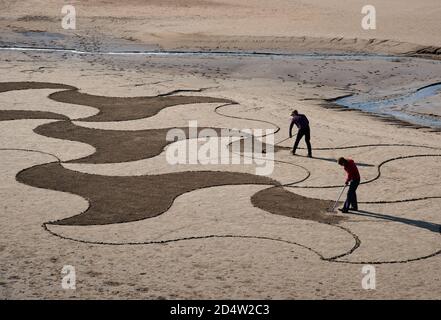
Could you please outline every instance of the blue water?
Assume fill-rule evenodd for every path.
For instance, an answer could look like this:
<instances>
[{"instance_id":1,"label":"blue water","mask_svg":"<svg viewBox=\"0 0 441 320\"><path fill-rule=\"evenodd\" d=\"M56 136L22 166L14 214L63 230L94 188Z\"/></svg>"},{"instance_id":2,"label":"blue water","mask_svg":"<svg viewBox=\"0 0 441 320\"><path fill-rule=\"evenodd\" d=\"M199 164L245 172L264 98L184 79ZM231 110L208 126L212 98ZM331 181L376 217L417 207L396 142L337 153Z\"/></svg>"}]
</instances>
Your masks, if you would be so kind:
<instances>
[{"instance_id":1,"label":"blue water","mask_svg":"<svg viewBox=\"0 0 441 320\"><path fill-rule=\"evenodd\" d=\"M436 83L410 92L401 93L391 96L381 97L377 97L373 99L367 94L358 94L340 98L335 101L338 105L350 108L360 110L379 115L388 116L414 124L424 126L436 128L441 128L441 117L438 117L420 113L416 114L417 110L415 108L412 113L407 112L406 108L425 99L441 94L441 83ZM441 109L441 104L437 106Z\"/></svg>"}]
</instances>

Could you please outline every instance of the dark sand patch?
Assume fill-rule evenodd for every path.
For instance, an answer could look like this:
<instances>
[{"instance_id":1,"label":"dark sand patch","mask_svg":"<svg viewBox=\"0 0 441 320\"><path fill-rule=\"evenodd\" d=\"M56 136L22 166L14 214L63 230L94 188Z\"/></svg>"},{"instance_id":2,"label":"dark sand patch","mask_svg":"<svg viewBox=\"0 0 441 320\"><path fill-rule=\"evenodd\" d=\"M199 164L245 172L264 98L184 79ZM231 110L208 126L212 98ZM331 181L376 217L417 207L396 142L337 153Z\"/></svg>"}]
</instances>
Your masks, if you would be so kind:
<instances>
[{"instance_id":1,"label":"dark sand patch","mask_svg":"<svg viewBox=\"0 0 441 320\"><path fill-rule=\"evenodd\" d=\"M330 213L326 213L327 209L333 205L332 201L323 200L304 197L288 191L282 187L278 186L276 187L268 188L258 192L252 196L251 201L254 206L261 209L274 214L300 219L305 220L310 220L322 223L332 224L336 224L345 219L346 218Z\"/></svg>"},{"instance_id":2,"label":"dark sand patch","mask_svg":"<svg viewBox=\"0 0 441 320\"><path fill-rule=\"evenodd\" d=\"M187 104L208 103L233 103L231 100L200 96L170 96L166 95L149 97L150 96L140 97L112 97L92 95L80 92L77 90L69 90L52 93L48 97L55 101L66 103L95 107L101 111L97 114L89 117L81 118L82 121L94 122L117 121L125 121L146 118L155 115L160 111L168 107Z\"/></svg>"},{"instance_id":3,"label":"dark sand patch","mask_svg":"<svg viewBox=\"0 0 441 320\"><path fill-rule=\"evenodd\" d=\"M64 168L60 163L50 163L25 169L17 175L17 180L28 185L40 188L72 193L81 196L89 201L90 205L86 211L78 215L57 221L51 224L64 225L101 225L136 221L157 216L167 211L176 197L188 192L203 188L226 185L256 184L271 185L278 185L279 183L272 179L265 177L250 174L230 172L208 171L194 171L147 176L125 177L113 177L80 173Z\"/></svg>"},{"instance_id":4,"label":"dark sand patch","mask_svg":"<svg viewBox=\"0 0 441 320\"><path fill-rule=\"evenodd\" d=\"M26 15L18 18L17 17L17 21L33 22L34 21L43 21L54 22L58 19L54 17L45 16L41 15Z\"/></svg>"},{"instance_id":5,"label":"dark sand patch","mask_svg":"<svg viewBox=\"0 0 441 320\"><path fill-rule=\"evenodd\" d=\"M50 94L48 97L53 100L59 102L93 107L99 109L99 113L95 115L81 118L82 121L96 122L113 121L125 121L145 118L153 116L163 109L168 107L187 104L208 103L236 103L231 100L219 98L200 96L184 96L165 94L154 96L130 97L113 97L93 95L85 93L79 92L78 88L64 84L41 82L0 82L0 93L15 90L38 89L66 89L61 91ZM198 90L176 90L176 92L196 91Z\"/></svg>"},{"instance_id":6,"label":"dark sand patch","mask_svg":"<svg viewBox=\"0 0 441 320\"><path fill-rule=\"evenodd\" d=\"M277 181L266 177L242 173L210 171L196 171L144 176L116 177L86 174L66 169L59 163L50 163L25 169L17 175L17 180L32 186L76 194L88 199L90 204L89 208L81 214L54 222L60 225L98 225L129 222L154 217L168 210L177 196L202 188L225 185L251 184L280 185ZM76 163L116 163L139 160L159 155L170 141L166 140L167 132L172 128L131 131L107 130L80 127L75 125L70 121L60 121L42 125L33 130L37 133L52 138L82 142L95 147L96 152L90 156L70 161ZM96 115L85 118L89 121L114 121L131 120L149 117L170 106L194 103L233 103L229 100L205 97L163 95L155 97L112 97L96 96L78 92L76 88L60 84L33 82L0 83L0 92L15 90L53 88L70 89L50 94L50 98L56 101L95 107L101 111ZM343 217L331 216L323 213L332 204L328 201L306 198L287 191L281 187L272 187L257 193L251 198L253 205L271 213L326 223L338 223ZM0 119L46 118L66 120L65 116L49 112L29 111L0 111ZM239 147L242 152L261 152L254 147L259 144L256 138L243 133L233 132L235 136L243 136L244 140L234 143L230 147ZM182 130L189 138L189 128L177 128ZM218 137L222 129L212 128ZM198 128L198 135L201 130L209 128ZM249 146L250 139L254 142Z\"/></svg>"},{"instance_id":7,"label":"dark sand patch","mask_svg":"<svg viewBox=\"0 0 441 320\"><path fill-rule=\"evenodd\" d=\"M49 112L38 111L22 110L0 110L0 121L12 120L29 119L46 119L65 120L69 120L69 118L63 115L57 113Z\"/></svg>"},{"instance_id":8,"label":"dark sand patch","mask_svg":"<svg viewBox=\"0 0 441 320\"><path fill-rule=\"evenodd\" d=\"M106 130L88 128L77 126L69 121L61 121L41 125L33 131L44 136L59 139L83 142L95 147L96 151L94 154L80 159L76 159L68 162L77 163L112 163L134 161L154 157L161 153L166 146L173 142L166 140L167 132L173 128L157 129L153 129L134 131ZM177 128L185 132L186 137L189 137L189 127ZM221 129L217 128L210 128L220 135ZM196 131L199 132L208 128L201 127Z\"/></svg>"},{"instance_id":9,"label":"dark sand patch","mask_svg":"<svg viewBox=\"0 0 441 320\"><path fill-rule=\"evenodd\" d=\"M76 90L77 88L68 85L55 83L39 82L0 82L0 93L10 91L18 90L37 89L61 89Z\"/></svg>"}]
</instances>

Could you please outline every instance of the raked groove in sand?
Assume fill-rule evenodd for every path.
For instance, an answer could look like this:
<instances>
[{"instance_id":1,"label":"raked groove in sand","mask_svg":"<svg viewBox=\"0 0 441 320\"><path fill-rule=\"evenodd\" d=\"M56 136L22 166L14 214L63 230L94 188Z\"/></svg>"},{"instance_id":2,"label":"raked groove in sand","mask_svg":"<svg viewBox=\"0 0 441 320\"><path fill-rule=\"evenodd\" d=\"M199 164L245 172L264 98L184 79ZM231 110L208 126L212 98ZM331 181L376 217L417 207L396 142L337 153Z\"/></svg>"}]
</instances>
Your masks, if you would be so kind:
<instances>
[{"instance_id":1,"label":"raked groove in sand","mask_svg":"<svg viewBox=\"0 0 441 320\"><path fill-rule=\"evenodd\" d=\"M287 191L276 181L269 179L260 179L249 176L243 176L244 180L226 172L185 171L181 173L138 176L139 177L111 177L106 175L86 174L64 168L59 158L55 156L58 161L42 164L21 170L16 177L17 181L38 188L54 190L80 195L89 203L87 210L74 216L57 221L44 223L43 228L52 234L67 240L76 240L70 236L64 236L50 229L49 225L74 227L83 226L101 226L142 221L151 218L161 219L179 196L193 191L225 185L246 184L275 185L270 188L253 194L252 201L254 206L272 214L292 217L320 222L326 224L335 224L346 221L343 217L324 216L320 212L330 205L328 201L306 198ZM127 245L142 244L158 244L178 241L213 238L247 238L280 241L299 246L315 253L323 260L331 262L385 264L404 263L426 259L438 255L441 249L424 256L413 257L403 260L375 261L343 261L337 260L355 252L361 243L358 236L345 227L337 226L351 235L355 241L354 247L345 253L326 258L316 250L299 243L262 235L218 234L193 236L157 241L110 243L76 239L81 242L93 244ZM75 95L68 94L65 102L98 107L101 111L107 107L103 102L108 101L110 97L102 97L81 93L87 99L78 101ZM77 92L77 89L61 84L33 83L4 83L5 88L22 90L25 86L32 87L56 86L69 90L60 92ZM378 166L378 175L372 179L364 182L365 185L380 179L382 165L393 161L421 157L437 157L441 155L437 154L421 154L387 159ZM422 198L402 199L395 201L359 202L366 204L377 204L411 202L440 198L436 195ZM75 136L75 129L66 130L63 124L70 122L62 121L53 124L61 124L64 135L56 137L65 140L83 140ZM158 188L169 176L171 181L165 183L161 189L168 190L168 199L159 198L153 190L145 193L150 187ZM130 101L135 108L142 99L148 101L153 97L133 97L131 98L120 98L130 105L123 110L131 112ZM197 182L187 186L180 184L178 189L174 182L176 179L189 182ZM114 142L116 140L91 129L86 129L91 131L89 135L104 136ZM151 117L156 113L142 113L134 117ZM351 146L345 148L379 147L379 145ZM293 210L294 203L303 203L299 210ZM119 198L113 198L110 202L106 195L117 194ZM107 155L100 161L95 160L92 162L106 162L111 155ZM162 102L157 111L170 106ZM319 189L334 187L324 185L315 187ZM188 177L178 178L183 174L191 175ZM398 147L393 145L383 145L383 147ZM138 208L134 211L134 199ZM161 147L152 154L160 153ZM136 148L136 144L132 143L130 148ZM280 208L281 203L290 204ZM205 101L207 97L196 97ZM84 157L77 159L85 163ZM404 223L415 223L408 219ZM100 153L100 148L96 148L96 153ZM134 193L142 192L134 198ZM208 184L202 178L210 180ZM170 193L172 187L177 189ZM38 132L38 126L33 132ZM412 145L397 145L401 147ZM438 148L424 147L436 150ZM152 212L152 205L156 208ZM131 207L126 207L129 202Z\"/></svg>"}]
</instances>

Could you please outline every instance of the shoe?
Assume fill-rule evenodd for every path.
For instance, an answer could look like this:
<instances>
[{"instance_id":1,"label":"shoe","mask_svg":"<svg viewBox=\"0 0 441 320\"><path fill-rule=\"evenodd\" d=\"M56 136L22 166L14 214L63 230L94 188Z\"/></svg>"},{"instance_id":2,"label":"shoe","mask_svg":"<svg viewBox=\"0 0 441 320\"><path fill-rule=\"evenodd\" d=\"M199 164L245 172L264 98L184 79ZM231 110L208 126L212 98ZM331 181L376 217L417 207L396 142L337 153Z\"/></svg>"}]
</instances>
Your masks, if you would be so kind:
<instances>
[{"instance_id":1,"label":"shoe","mask_svg":"<svg viewBox=\"0 0 441 320\"><path fill-rule=\"evenodd\" d=\"M294 151L292 151L292 155L296 155L296 152Z\"/></svg>"},{"instance_id":2,"label":"shoe","mask_svg":"<svg viewBox=\"0 0 441 320\"><path fill-rule=\"evenodd\" d=\"M343 208L339 208L338 210L343 213L348 213L348 210L342 209Z\"/></svg>"},{"instance_id":3,"label":"shoe","mask_svg":"<svg viewBox=\"0 0 441 320\"><path fill-rule=\"evenodd\" d=\"M357 211L358 211L358 207L355 207L350 210Z\"/></svg>"},{"instance_id":4,"label":"shoe","mask_svg":"<svg viewBox=\"0 0 441 320\"><path fill-rule=\"evenodd\" d=\"M310 158L312 158L312 155L310 154L307 156Z\"/></svg>"}]
</instances>

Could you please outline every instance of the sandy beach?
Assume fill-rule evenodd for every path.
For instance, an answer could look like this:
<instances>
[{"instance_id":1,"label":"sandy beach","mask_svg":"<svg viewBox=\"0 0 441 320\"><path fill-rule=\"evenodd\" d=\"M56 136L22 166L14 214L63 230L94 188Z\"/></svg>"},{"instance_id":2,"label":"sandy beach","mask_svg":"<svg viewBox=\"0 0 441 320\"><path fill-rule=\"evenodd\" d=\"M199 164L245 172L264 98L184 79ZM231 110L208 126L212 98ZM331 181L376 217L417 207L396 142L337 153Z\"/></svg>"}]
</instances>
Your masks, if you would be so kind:
<instances>
[{"instance_id":1,"label":"sandy beach","mask_svg":"<svg viewBox=\"0 0 441 320\"><path fill-rule=\"evenodd\" d=\"M242 4L233 0L72 1L77 11L76 30L61 29L61 5L54 1L0 1L0 196L0 299L441 299L441 231L441 111L440 1L371 1L377 11L377 30L362 30L361 25L363 1L248 1ZM359 210L346 214L329 212L345 182L345 172L335 162L340 156L354 159L362 175L358 192ZM234 151L234 143L218 135L225 129L248 130L269 149L256 155L273 170L267 175L258 174L258 162L245 163L246 153ZM296 108L310 120L313 158L308 158L303 139L296 157L291 154L293 139L289 139L290 114ZM170 163L171 150L193 144L199 149L209 140L219 147L219 154L210 154L211 163ZM62 270L65 265L76 267L76 290L62 289ZM363 266L375 266L376 288L370 291L362 287ZM211 137L188 138L191 122L197 122L197 133L209 128ZM165 138L171 129L180 129L187 137L171 141ZM234 155L239 163L227 163Z\"/></svg>"}]
</instances>

